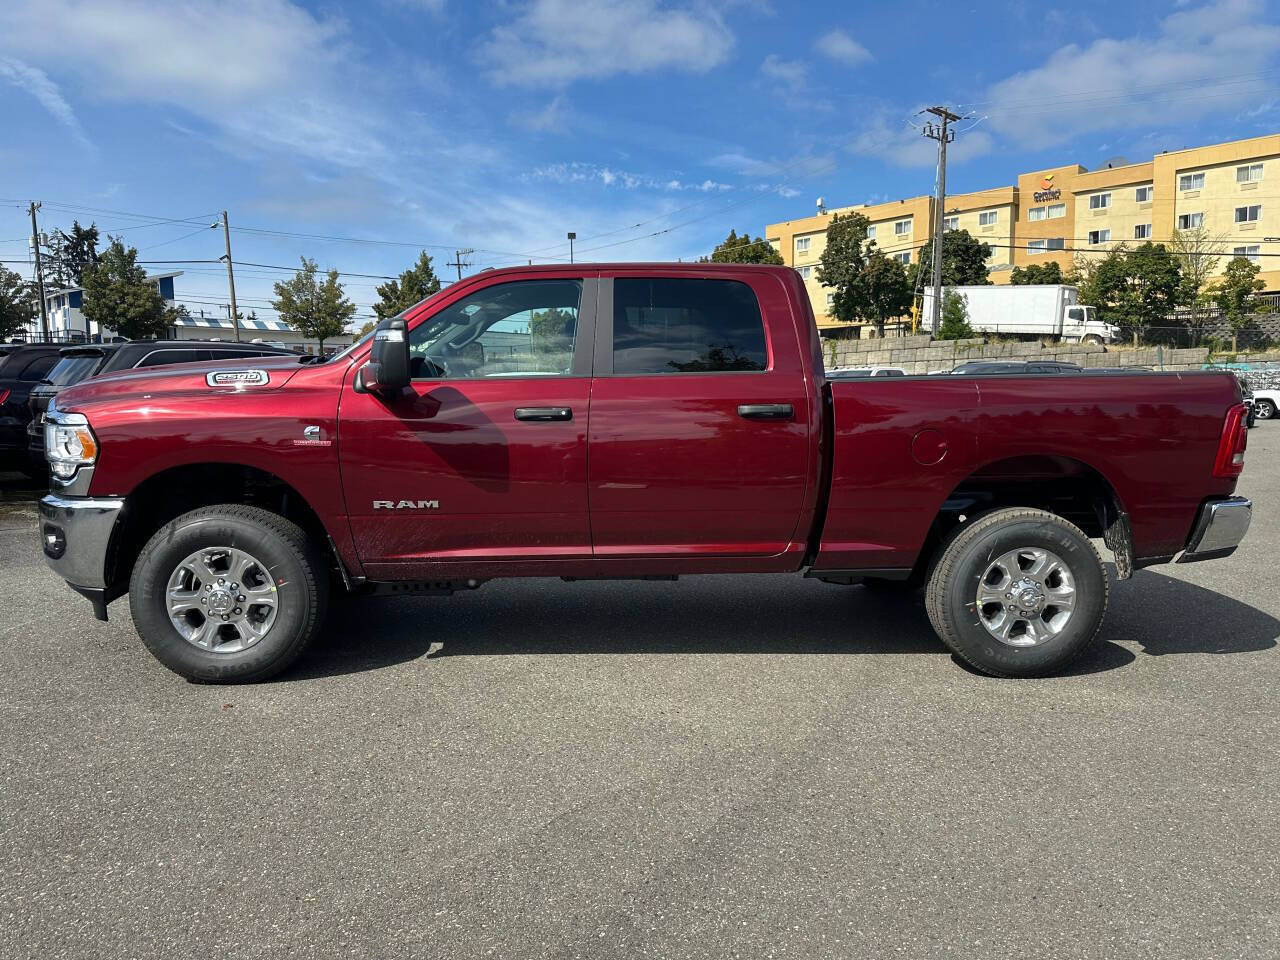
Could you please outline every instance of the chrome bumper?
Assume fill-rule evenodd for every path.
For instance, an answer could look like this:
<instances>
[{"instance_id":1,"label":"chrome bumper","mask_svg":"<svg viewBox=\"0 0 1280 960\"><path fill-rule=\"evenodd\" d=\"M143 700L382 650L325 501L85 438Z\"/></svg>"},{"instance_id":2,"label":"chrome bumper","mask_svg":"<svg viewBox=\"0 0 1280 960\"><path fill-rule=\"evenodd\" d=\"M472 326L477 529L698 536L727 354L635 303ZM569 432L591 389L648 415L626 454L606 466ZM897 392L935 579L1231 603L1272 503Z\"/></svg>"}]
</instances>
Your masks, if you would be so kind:
<instances>
[{"instance_id":1,"label":"chrome bumper","mask_svg":"<svg viewBox=\"0 0 1280 960\"><path fill-rule=\"evenodd\" d=\"M1206 503L1202 507L1183 554L1177 559L1179 563L1211 559L1231 555L1243 539L1250 525L1252 506L1251 501L1243 497L1232 497L1224 500Z\"/></svg>"},{"instance_id":2,"label":"chrome bumper","mask_svg":"<svg viewBox=\"0 0 1280 960\"><path fill-rule=\"evenodd\" d=\"M74 587L100 590L106 587L105 572L107 551L115 524L124 504L124 498L64 497L50 493L39 502L40 526L44 552L49 566L61 577Z\"/></svg>"}]
</instances>

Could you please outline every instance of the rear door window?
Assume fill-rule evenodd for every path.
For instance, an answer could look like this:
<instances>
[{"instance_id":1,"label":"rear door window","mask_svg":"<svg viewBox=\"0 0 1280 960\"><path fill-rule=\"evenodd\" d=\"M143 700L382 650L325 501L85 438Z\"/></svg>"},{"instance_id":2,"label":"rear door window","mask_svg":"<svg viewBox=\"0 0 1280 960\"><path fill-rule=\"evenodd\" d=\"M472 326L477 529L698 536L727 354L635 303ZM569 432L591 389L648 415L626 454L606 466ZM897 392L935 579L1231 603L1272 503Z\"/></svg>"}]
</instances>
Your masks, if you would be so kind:
<instances>
[{"instance_id":1,"label":"rear door window","mask_svg":"<svg viewBox=\"0 0 1280 960\"><path fill-rule=\"evenodd\" d=\"M615 375L628 375L762 371L768 368L768 354L762 316L755 294L747 284L734 280L691 278L637 278L621 277L614 279L613 366Z\"/></svg>"},{"instance_id":2,"label":"rear door window","mask_svg":"<svg viewBox=\"0 0 1280 960\"><path fill-rule=\"evenodd\" d=\"M78 354L62 356L50 372L47 379L56 386L66 386L77 383L92 376L96 373L104 358L102 354Z\"/></svg>"},{"instance_id":3,"label":"rear door window","mask_svg":"<svg viewBox=\"0 0 1280 960\"><path fill-rule=\"evenodd\" d=\"M135 366L136 368L183 363L198 362L209 359L209 352L201 350L158 350L150 353L143 357Z\"/></svg>"},{"instance_id":4,"label":"rear door window","mask_svg":"<svg viewBox=\"0 0 1280 960\"><path fill-rule=\"evenodd\" d=\"M36 382L44 379L59 359L59 355L55 353L41 356L29 362L16 377L20 381Z\"/></svg>"}]
</instances>

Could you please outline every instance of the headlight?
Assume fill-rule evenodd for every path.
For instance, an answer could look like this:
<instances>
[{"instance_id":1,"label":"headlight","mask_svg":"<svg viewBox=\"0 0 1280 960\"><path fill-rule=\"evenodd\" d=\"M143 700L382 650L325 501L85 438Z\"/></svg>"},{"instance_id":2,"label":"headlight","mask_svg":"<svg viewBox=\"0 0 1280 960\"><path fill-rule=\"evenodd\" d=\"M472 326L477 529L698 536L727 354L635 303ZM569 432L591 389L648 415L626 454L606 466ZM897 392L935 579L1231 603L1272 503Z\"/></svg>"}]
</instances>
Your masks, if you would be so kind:
<instances>
[{"instance_id":1,"label":"headlight","mask_svg":"<svg viewBox=\"0 0 1280 960\"><path fill-rule=\"evenodd\" d=\"M52 406L46 416L44 431L46 457L54 476L65 480L73 477L79 467L92 464L97 460L98 444L86 418L80 414L57 412Z\"/></svg>"}]
</instances>

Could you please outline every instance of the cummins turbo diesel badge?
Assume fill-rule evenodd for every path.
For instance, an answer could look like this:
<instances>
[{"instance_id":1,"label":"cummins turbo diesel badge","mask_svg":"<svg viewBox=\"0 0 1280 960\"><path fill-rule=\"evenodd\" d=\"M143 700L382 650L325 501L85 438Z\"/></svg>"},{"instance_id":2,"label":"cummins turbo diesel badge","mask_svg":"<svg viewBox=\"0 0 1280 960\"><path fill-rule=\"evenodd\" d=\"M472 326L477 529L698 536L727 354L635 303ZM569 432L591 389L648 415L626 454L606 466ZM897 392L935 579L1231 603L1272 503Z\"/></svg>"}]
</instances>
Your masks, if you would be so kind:
<instances>
[{"instance_id":1,"label":"cummins turbo diesel badge","mask_svg":"<svg viewBox=\"0 0 1280 960\"><path fill-rule=\"evenodd\" d=\"M268 384L270 378L265 370L225 370L208 373L206 379L207 385L211 387L236 387L259 386Z\"/></svg>"}]
</instances>

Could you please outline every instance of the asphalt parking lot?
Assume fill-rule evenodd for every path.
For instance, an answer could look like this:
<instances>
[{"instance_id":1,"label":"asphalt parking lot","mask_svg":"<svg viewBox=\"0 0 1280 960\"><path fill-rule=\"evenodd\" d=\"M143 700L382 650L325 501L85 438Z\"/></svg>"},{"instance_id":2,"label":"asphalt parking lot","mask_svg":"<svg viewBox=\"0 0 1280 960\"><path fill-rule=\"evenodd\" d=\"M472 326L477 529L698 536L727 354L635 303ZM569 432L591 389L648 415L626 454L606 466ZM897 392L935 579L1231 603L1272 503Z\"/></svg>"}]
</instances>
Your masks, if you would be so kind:
<instances>
[{"instance_id":1,"label":"asphalt parking lot","mask_svg":"<svg viewBox=\"0 0 1280 960\"><path fill-rule=\"evenodd\" d=\"M0 956L9 957L1077 957L1280 957L1280 424L1254 429L1240 491L1256 500L1253 530L1237 555L1214 563L1153 568L1115 586L1103 645L1070 676L1038 681L994 681L960 668L931 633L920 602L788 577L613 583L505 582L450 599L370 600L337 616L316 650L280 681L236 689L187 684L160 667L137 641L123 601L104 625L43 566L28 493L7 477L0 518Z\"/></svg>"}]
</instances>

